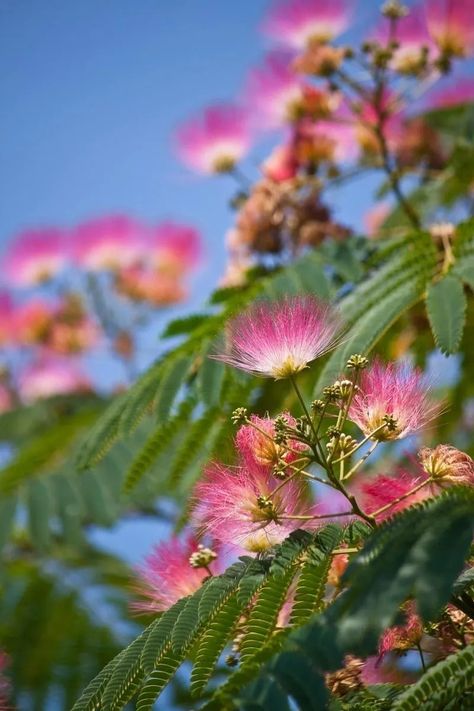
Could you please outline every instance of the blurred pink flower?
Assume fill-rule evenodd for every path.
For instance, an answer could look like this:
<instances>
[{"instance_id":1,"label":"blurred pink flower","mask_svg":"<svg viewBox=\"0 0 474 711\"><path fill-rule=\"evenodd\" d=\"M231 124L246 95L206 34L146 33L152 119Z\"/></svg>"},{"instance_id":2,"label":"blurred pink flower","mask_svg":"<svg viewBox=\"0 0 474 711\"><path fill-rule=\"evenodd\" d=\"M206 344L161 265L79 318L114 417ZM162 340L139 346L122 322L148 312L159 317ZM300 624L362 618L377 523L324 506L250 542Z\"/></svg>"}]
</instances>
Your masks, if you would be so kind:
<instances>
[{"instance_id":1,"label":"blurred pink flower","mask_svg":"<svg viewBox=\"0 0 474 711\"><path fill-rule=\"evenodd\" d=\"M246 155L250 146L251 137L246 112L240 107L229 104L219 104L208 107L199 116L190 119L181 125L176 132L176 141L178 154L184 163L193 170L205 174L228 172Z\"/></svg>"},{"instance_id":2,"label":"blurred pink flower","mask_svg":"<svg viewBox=\"0 0 474 711\"><path fill-rule=\"evenodd\" d=\"M298 118L304 101L305 90L309 87L291 68L292 55L275 52L267 55L262 66L254 69L250 74L245 92L246 100L255 122L258 127L264 129L271 129L278 128Z\"/></svg>"},{"instance_id":3,"label":"blurred pink flower","mask_svg":"<svg viewBox=\"0 0 474 711\"><path fill-rule=\"evenodd\" d=\"M13 404L13 398L11 393L7 386L4 383L0 382L0 413L6 412L12 408Z\"/></svg>"},{"instance_id":4,"label":"blurred pink flower","mask_svg":"<svg viewBox=\"0 0 474 711\"><path fill-rule=\"evenodd\" d=\"M329 42L346 30L349 24L351 15L350 4L347 0L332 0L328 2L321 0L283 0L272 7L264 23L263 29L268 35L284 45L301 50L311 42Z\"/></svg>"},{"instance_id":5,"label":"blurred pink flower","mask_svg":"<svg viewBox=\"0 0 474 711\"><path fill-rule=\"evenodd\" d=\"M371 209L366 212L363 218L364 226L368 237L376 237L383 224L390 213L391 209L390 204L383 202L375 204Z\"/></svg>"},{"instance_id":6,"label":"blurred pink flower","mask_svg":"<svg viewBox=\"0 0 474 711\"><path fill-rule=\"evenodd\" d=\"M92 386L89 379L78 364L68 359L62 359L51 357L44 357L25 368L19 378L19 390L21 399L27 404L39 399L89 390Z\"/></svg>"},{"instance_id":7,"label":"blurred pink flower","mask_svg":"<svg viewBox=\"0 0 474 711\"><path fill-rule=\"evenodd\" d=\"M386 417L393 418L393 422L373 435L373 439L384 440L400 439L420 429L439 414L441 406L430 398L430 389L421 371L402 363L394 363L384 364L376 359L371 366L362 373L360 387L353 400L349 412L349 416L367 436L382 427Z\"/></svg>"},{"instance_id":8,"label":"blurred pink flower","mask_svg":"<svg viewBox=\"0 0 474 711\"><path fill-rule=\"evenodd\" d=\"M16 286L34 286L52 278L65 266L67 259L66 245L64 235L60 230L53 228L45 228L45 229L29 230L18 235L8 246L2 264L4 274L7 281Z\"/></svg>"},{"instance_id":9,"label":"blurred pink flower","mask_svg":"<svg viewBox=\"0 0 474 711\"><path fill-rule=\"evenodd\" d=\"M79 266L87 270L115 270L135 264L145 256L145 241L147 234L146 228L139 222L126 216L117 215L98 218L81 224L72 232L72 248L75 261Z\"/></svg>"},{"instance_id":10,"label":"blurred pink flower","mask_svg":"<svg viewBox=\"0 0 474 711\"><path fill-rule=\"evenodd\" d=\"M67 355L81 353L90 349L97 345L100 338L100 330L95 322L90 318L85 317L73 325L66 323L53 323L50 336L47 346L56 353L63 355Z\"/></svg>"},{"instance_id":11,"label":"blurred pink flower","mask_svg":"<svg viewBox=\"0 0 474 711\"><path fill-rule=\"evenodd\" d=\"M405 615L406 618L404 624L393 626L387 629L382 635L379 642L379 655L383 655L391 651L403 651L413 648L420 642L423 635L423 627L420 618L416 612L416 606L411 600L406 606Z\"/></svg>"},{"instance_id":12,"label":"blurred pink flower","mask_svg":"<svg viewBox=\"0 0 474 711\"><path fill-rule=\"evenodd\" d=\"M280 483L271 476L262 474L259 469L250 470L244 467L231 468L218 463L208 466L204 477L196 486L194 494L195 505L192 518L194 525L221 543L231 546L236 546L255 553L260 552L284 540L290 532L304 526L301 520L286 519L285 516L307 514L299 486L294 481L286 483L277 493L271 494Z\"/></svg>"},{"instance_id":13,"label":"blurred pink flower","mask_svg":"<svg viewBox=\"0 0 474 711\"><path fill-rule=\"evenodd\" d=\"M141 302L147 302L157 307L161 307L180 302L185 298L187 293L180 281L174 274L166 273L157 274L155 270L151 270L140 266L125 268L117 274L116 285L117 291L121 294L134 301Z\"/></svg>"},{"instance_id":14,"label":"blurred pink flower","mask_svg":"<svg viewBox=\"0 0 474 711\"><path fill-rule=\"evenodd\" d=\"M386 18L382 19L373 36L373 40L384 46L389 45L391 41L396 40L397 47L393 52L391 63L392 68L402 73L416 73L422 67L428 51L430 58L436 48L428 32L425 15L422 7L414 5L410 10L408 15L399 19L396 24L394 37L392 37L391 23Z\"/></svg>"},{"instance_id":15,"label":"blurred pink flower","mask_svg":"<svg viewBox=\"0 0 474 711\"><path fill-rule=\"evenodd\" d=\"M40 297L35 297L30 300L17 306L14 317L15 331L15 339L19 344L28 345L37 344L43 342L55 317L55 306L50 302Z\"/></svg>"},{"instance_id":16,"label":"blurred pink flower","mask_svg":"<svg viewBox=\"0 0 474 711\"><path fill-rule=\"evenodd\" d=\"M258 302L231 321L227 329L227 349L225 353L214 357L235 367L254 374L279 379L294 375L308 366L309 363L329 350L335 345L337 334L341 326L341 320L336 310L329 305L311 295L296 297L288 297L279 301L266 301Z\"/></svg>"},{"instance_id":17,"label":"blurred pink flower","mask_svg":"<svg viewBox=\"0 0 474 711\"><path fill-rule=\"evenodd\" d=\"M410 675L410 673L397 667L395 658L391 655L385 655L382 659L378 654L367 658L364 662L361 672L361 680L365 685L370 686L380 684L407 684L412 683L417 679L416 675Z\"/></svg>"},{"instance_id":18,"label":"blurred pink flower","mask_svg":"<svg viewBox=\"0 0 474 711\"><path fill-rule=\"evenodd\" d=\"M381 474L368 481L361 483L360 488L362 500L362 507L367 513L372 514L389 504L406 495L428 478L423 471L420 476L416 476L400 468L395 475L390 476ZM433 493L433 489L428 484L398 503L394 504L376 516L377 521L381 521L419 502L431 497Z\"/></svg>"},{"instance_id":19,"label":"blurred pink flower","mask_svg":"<svg viewBox=\"0 0 474 711\"><path fill-rule=\"evenodd\" d=\"M451 55L462 57L469 55L474 51L474 29L472 0L425 0L424 4L428 29L433 40L442 52Z\"/></svg>"},{"instance_id":20,"label":"blurred pink flower","mask_svg":"<svg viewBox=\"0 0 474 711\"><path fill-rule=\"evenodd\" d=\"M147 259L150 257L159 272L167 272L178 276L187 272L192 268L196 266L201 256L201 236L198 230L192 226L170 221L166 221L157 225L150 232L150 245L147 251Z\"/></svg>"},{"instance_id":21,"label":"blurred pink flower","mask_svg":"<svg viewBox=\"0 0 474 711\"><path fill-rule=\"evenodd\" d=\"M275 182L283 182L291 179L296 176L298 169L298 163L292 145L280 145L273 149L272 153L263 163L261 168L264 175Z\"/></svg>"},{"instance_id":22,"label":"blurred pink flower","mask_svg":"<svg viewBox=\"0 0 474 711\"><path fill-rule=\"evenodd\" d=\"M181 598L193 593L201 587L203 581L209 576L209 572L203 567L197 568L190 565L190 556L198 551L198 542L193 536L189 535L182 538L174 537L155 546L152 552L137 569L138 579L134 590L144 599L132 602L131 607L135 612L152 613L166 610ZM221 567L216 560L207 566L215 574L222 572Z\"/></svg>"},{"instance_id":23,"label":"blurred pink flower","mask_svg":"<svg viewBox=\"0 0 474 711\"><path fill-rule=\"evenodd\" d=\"M0 346L3 346L12 342L15 338L15 307L9 293L5 291L6 292L0 292Z\"/></svg>"},{"instance_id":24,"label":"blurred pink flower","mask_svg":"<svg viewBox=\"0 0 474 711\"><path fill-rule=\"evenodd\" d=\"M429 108L439 109L459 105L466 104L474 102L474 80L467 77L460 79L454 84L446 86L440 87L429 93L427 97L426 103Z\"/></svg>"}]
</instances>

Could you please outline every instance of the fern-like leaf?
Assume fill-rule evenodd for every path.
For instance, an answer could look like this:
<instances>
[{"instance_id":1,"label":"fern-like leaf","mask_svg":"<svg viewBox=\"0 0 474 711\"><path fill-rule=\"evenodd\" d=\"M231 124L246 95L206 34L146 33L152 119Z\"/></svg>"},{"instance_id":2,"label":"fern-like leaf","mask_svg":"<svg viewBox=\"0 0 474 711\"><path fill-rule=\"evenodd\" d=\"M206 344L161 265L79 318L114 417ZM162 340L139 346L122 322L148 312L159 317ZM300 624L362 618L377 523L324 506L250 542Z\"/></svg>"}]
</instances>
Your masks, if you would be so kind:
<instances>
[{"instance_id":1,"label":"fern-like leaf","mask_svg":"<svg viewBox=\"0 0 474 711\"><path fill-rule=\"evenodd\" d=\"M466 307L466 300L462 283L459 279L451 275L447 275L437 282L430 285L427 291L427 296L426 300L429 319L436 345L447 355L457 352L461 341L464 328Z\"/></svg>"}]
</instances>

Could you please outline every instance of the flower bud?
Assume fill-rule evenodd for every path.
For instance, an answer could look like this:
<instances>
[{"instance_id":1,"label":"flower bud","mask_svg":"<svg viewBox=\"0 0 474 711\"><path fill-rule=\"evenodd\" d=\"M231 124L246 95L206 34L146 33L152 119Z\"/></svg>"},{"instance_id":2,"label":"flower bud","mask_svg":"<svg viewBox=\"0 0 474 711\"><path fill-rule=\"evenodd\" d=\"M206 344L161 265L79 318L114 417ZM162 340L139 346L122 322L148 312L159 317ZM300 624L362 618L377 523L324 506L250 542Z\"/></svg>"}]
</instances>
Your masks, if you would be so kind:
<instances>
[{"instance_id":1,"label":"flower bud","mask_svg":"<svg viewBox=\"0 0 474 711\"><path fill-rule=\"evenodd\" d=\"M243 407L239 407L234 410L231 416L231 421L232 419L233 424L238 425L244 424L247 420L247 409Z\"/></svg>"},{"instance_id":2,"label":"flower bud","mask_svg":"<svg viewBox=\"0 0 474 711\"><path fill-rule=\"evenodd\" d=\"M401 19L409 14L409 8L398 0L389 0L382 6L381 10L382 14L386 17L393 20Z\"/></svg>"},{"instance_id":3,"label":"flower bud","mask_svg":"<svg viewBox=\"0 0 474 711\"><path fill-rule=\"evenodd\" d=\"M198 550L192 553L189 559L190 567L197 568L204 568L208 567L211 562L217 558L217 553L211 549L199 544L198 546Z\"/></svg>"},{"instance_id":4,"label":"flower bud","mask_svg":"<svg viewBox=\"0 0 474 711\"><path fill-rule=\"evenodd\" d=\"M369 362L366 357L359 354L354 354L350 356L347 362L347 368L357 370L361 370L367 367Z\"/></svg>"}]
</instances>

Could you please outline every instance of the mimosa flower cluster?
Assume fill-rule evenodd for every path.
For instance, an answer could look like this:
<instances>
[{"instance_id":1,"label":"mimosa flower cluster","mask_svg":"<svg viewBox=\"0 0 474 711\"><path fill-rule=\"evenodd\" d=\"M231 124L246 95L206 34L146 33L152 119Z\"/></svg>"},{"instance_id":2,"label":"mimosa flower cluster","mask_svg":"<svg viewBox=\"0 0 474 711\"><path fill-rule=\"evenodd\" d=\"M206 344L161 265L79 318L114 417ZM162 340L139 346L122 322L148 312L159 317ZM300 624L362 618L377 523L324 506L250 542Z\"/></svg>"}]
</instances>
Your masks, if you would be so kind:
<instances>
[{"instance_id":1,"label":"mimosa flower cluster","mask_svg":"<svg viewBox=\"0 0 474 711\"><path fill-rule=\"evenodd\" d=\"M471 3L466 0L420 0L408 6L396 0L383 3L379 20L371 20L365 35L346 45L346 33L357 15L356 0L341 0L325 3L314 0L284 0L271 4L260 26L270 51L249 74L233 104L214 104L186 121L176 131L177 154L190 169L206 175L228 173L237 179L239 191L234 203L238 211L235 227L228 234L229 263L223 282L228 285L242 284L250 267L266 263L267 257L285 259L330 239L344 239L349 231L333 219L323 199L324 190L368 169L384 172L396 202L404 209L412 226L419 227L420 219L404 197L403 181L406 175L422 182L428 174L433 179L445 169L451 151L436 129L422 116L427 110L467 103L474 95L473 77L460 75L458 67L474 53ZM270 155L260 163L260 177L253 183L244 174L248 155L252 146L270 135L276 139ZM370 228L373 237L382 229L391 206L382 203Z\"/></svg>"},{"instance_id":2,"label":"mimosa flower cluster","mask_svg":"<svg viewBox=\"0 0 474 711\"><path fill-rule=\"evenodd\" d=\"M2 370L0 374L0 412L20 403L29 403L38 398L91 390L94 386L93 379L86 372L80 356L107 350L124 363L128 372L134 359L137 330L152 318L155 311L182 301L187 295L188 278L200 261L201 239L197 230L190 225L166 221L153 226L120 214L88 221L70 229L49 228L25 231L13 239L2 258L3 281L0 296L0 347L2 351Z\"/></svg>"},{"instance_id":3,"label":"mimosa flower cluster","mask_svg":"<svg viewBox=\"0 0 474 711\"><path fill-rule=\"evenodd\" d=\"M338 379L323 389L318 400L308 400L298 381L314 360L334 345L344 328L338 311L311 295L257 303L229 324L221 360L252 375L286 381L292 409L275 416L249 413L243 406L232 414L236 426L234 462L212 462L205 470L192 496L191 536L162 543L139 570L138 590L142 599L133 608L144 611L165 609L183 595L196 590L209 575L219 574L221 564L243 553L264 556L296 529L314 530L330 521L346 524L359 519L374 528L387 518L455 484L474 486L474 460L450 444L421 448L409 468L378 469L377 463L367 471L367 462L377 448L413 435L419 435L443 410L422 372L406 363L386 363L354 353ZM391 655L424 645L426 634L413 606L408 605L406 624L387 630L380 642L379 657L347 664L345 669L328 679L328 684L371 683L393 679L389 670ZM343 546L334 556L328 580L335 595L339 591L342 574L354 550ZM433 633L436 643L429 654L447 655L442 633ZM288 624L292 603L289 595L281 625Z\"/></svg>"}]
</instances>

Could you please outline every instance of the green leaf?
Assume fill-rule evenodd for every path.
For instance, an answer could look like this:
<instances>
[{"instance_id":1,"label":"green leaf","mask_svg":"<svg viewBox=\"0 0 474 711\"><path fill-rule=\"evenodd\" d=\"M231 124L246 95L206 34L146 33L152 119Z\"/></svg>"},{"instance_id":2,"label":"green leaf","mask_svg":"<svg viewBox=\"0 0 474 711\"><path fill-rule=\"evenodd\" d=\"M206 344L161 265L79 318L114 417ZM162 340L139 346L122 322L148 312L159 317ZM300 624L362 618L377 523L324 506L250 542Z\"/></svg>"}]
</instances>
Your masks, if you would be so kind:
<instances>
[{"instance_id":1,"label":"green leaf","mask_svg":"<svg viewBox=\"0 0 474 711\"><path fill-rule=\"evenodd\" d=\"M165 328L160 338L169 338L190 333L203 324L209 317L209 315L204 313L196 313L198 314L193 314L170 321Z\"/></svg>"},{"instance_id":2,"label":"green leaf","mask_svg":"<svg viewBox=\"0 0 474 711\"><path fill-rule=\"evenodd\" d=\"M416 711L421 708L425 711L438 711L445 708L448 702L461 704L462 696L467 692L466 700L473 698L474 690L474 646L471 645L450 656L429 669L418 682L408 687L395 701L392 707L393 711Z\"/></svg>"},{"instance_id":3,"label":"green leaf","mask_svg":"<svg viewBox=\"0 0 474 711\"><path fill-rule=\"evenodd\" d=\"M437 282L430 285L427 291L427 309L431 327L436 344L445 355L456 353L461 341L465 322L466 300L462 283L459 279L451 275L447 275Z\"/></svg>"},{"instance_id":4,"label":"green leaf","mask_svg":"<svg viewBox=\"0 0 474 711\"><path fill-rule=\"evenodd\" d=\"M211 357L216 351L213 344L209 347L206 343L203 354L203 360L198 375L198 387L204 403L209 407L213 407L219 404L226 371L225 365L221 362L216 360Z\"/></svg>"}]
</instances>

